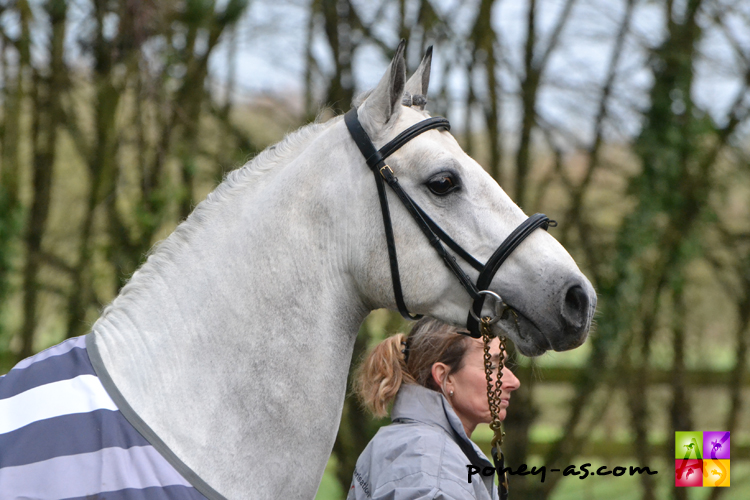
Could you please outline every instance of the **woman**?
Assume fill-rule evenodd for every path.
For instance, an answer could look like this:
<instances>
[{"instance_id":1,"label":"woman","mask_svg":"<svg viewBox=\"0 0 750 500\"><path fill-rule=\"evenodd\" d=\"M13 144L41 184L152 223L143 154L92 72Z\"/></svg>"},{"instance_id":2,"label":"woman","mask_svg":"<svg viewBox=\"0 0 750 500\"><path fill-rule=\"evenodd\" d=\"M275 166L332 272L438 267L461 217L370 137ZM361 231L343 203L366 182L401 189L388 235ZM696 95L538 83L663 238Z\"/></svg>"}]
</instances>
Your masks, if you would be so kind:
<instances>
[{"instance_id":1,"label":"woman","mask_svg":"<svg viewBox=\"0 0 750 500\"><path fill-rule=\"evenodd\" d=\"M359 368L354 388L365 406L377 416L385 416L389 403L395 399L391 413L392 424L379 430L357 461L348 500L381 499L497 499L493 476L474 475L472 482L468 482L468 465L483 469L492 465L477 446L468 439L479 423L489 423L491 418L487 397L482 341L460 334L460 330L433 319L425 318L415 324L408 338L402 334L391 336L376 346ZM520 382L508 368L503 368L500 418L505 418L511 392L519 388ZM500 357L499 339L494 339L489 346L495 374Z\"/></svg>"}]
</instances>

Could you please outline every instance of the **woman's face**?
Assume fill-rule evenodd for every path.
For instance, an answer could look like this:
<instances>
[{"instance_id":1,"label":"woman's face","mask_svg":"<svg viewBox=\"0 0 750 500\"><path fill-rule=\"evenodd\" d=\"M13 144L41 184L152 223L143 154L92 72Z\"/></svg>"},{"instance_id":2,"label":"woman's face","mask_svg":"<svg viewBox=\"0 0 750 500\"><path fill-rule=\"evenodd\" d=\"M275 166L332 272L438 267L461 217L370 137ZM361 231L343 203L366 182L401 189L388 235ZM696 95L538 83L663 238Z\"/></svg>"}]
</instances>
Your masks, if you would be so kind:
<instances>
[{"instance_id":1,"label":"woman's face","mask_svg":"<svg viewBox=\"0 0 750 500\"><path fill-rule=\"evenodd\" d=\"M478 423L491 423L491 417L487 397L487 383L485 374L483 342L478 339L470 339L470 345L463 358L463 366L446 377L443 389L454 410L462 422L469 437ZM502 387L500 411L498 416L501 421L505 419L511 393L519 387L520 383L516 376L506 367L501 378ZM490 353L492 357L493 377L492 382L494 386L500 356L499 339L495 338L490 345Z\"/></svg>"}]
</instances>

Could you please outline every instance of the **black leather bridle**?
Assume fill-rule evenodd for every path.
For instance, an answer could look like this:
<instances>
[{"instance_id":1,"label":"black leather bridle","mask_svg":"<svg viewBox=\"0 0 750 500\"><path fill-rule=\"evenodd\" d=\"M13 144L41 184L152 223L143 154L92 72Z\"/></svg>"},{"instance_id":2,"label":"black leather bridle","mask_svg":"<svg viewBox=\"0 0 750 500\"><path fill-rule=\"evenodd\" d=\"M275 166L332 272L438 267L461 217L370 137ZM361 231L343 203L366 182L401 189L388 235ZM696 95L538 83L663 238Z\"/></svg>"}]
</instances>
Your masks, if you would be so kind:
<instances>
[{"instance_id":1,"label":"black leather bridle","mask_svg":"<svg viewBox=\"0 0 750 500\"><path fill-rule=\"evenodd\" d=\"M535 230L540 227L546 230L550 226L555 226L556 222L541 213L534 214L518 226L502 243L484 265L468 253L442 230L416 203L402 188L390 166L384 160L405 144L422 133L434 129L450 130L450 124L447 119L440 117L430 117L406 129L378 151L359 121L356 107L345 114L345 123L351 135L364 157L367 164L374 173L383 217L395 299L399 311L406 319L419 319L421 315L411 315L405 304L401 285L395 244L389 208L384 183L388 184L399 198L436 251L472 298L473 302L467 321L467 327L471 336L477 338L481 337L478 322L487 294L498 296L487 290L494 276L502 264L518 245ZM475 285L443 244L444 244L480 273Z\"/></svg>"}]
</instances>

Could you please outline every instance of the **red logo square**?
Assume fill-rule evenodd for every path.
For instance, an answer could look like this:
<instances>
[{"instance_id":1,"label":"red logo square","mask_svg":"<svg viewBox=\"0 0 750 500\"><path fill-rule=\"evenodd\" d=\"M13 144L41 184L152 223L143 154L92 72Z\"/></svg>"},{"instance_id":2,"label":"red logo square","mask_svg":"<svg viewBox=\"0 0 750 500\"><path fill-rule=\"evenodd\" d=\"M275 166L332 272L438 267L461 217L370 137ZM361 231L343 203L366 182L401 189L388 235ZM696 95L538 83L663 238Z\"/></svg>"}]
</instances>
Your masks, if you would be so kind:
<instances>
[{"instance_id":1,"label":"red logo square","mask_svg":"<svg viewBox=\"0 0 750 500\"><path fill-rule=\"evenodd\" d=\"M675 462L675 486L683 487L696 486L703 486L703 461L695 459L692 460L678 459Z\"/></svg>"}]
</instances>

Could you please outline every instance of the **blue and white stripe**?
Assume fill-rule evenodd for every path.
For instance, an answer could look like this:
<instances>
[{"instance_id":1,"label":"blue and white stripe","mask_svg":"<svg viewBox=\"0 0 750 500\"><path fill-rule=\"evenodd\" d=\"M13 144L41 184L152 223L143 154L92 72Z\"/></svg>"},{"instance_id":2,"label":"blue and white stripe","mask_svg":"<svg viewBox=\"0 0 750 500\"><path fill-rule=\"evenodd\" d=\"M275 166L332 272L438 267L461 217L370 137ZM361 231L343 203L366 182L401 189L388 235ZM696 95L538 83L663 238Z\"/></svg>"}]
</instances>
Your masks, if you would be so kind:
<instances>
[{"instance_id":1,"label":"blue and white stripe","mask_svg":"<svg viewBox=\"0 0 750 500\"><path fill-rule=\"evenodd\" d=\"M161 500L174 499L205 500L204 496L189 483L125 418L102 385L93 368L86 349L85 337L76 337L20 362L9 372L0 378L0 500L30 499L51 500L68 500L90 498L106 498L110 500Z\"/></svg>"}]
</instances>

